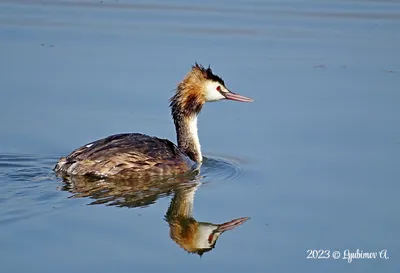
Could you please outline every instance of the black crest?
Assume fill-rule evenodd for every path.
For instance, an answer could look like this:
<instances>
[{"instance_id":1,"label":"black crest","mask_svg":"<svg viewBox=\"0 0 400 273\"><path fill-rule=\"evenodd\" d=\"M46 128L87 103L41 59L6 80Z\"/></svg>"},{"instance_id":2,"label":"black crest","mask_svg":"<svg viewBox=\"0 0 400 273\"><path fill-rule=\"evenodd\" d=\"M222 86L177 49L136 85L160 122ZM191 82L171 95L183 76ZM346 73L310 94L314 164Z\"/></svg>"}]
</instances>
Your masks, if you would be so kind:
<instances>
[{"instance_id":1,"label":"black crest","mask_svg":"<svg viewBox=\"0 0 400 273\"><path fill-rule=\"evenodd\" d=\"M205 78L214 81L218 82L225 86L223 79L218 76L214 74L213 74L212 70L209 64L208 68L205 68L201 65L196 62L192 67L194 69L199 69L202 73L204 77Z\"/></svg>"}]
</instances>

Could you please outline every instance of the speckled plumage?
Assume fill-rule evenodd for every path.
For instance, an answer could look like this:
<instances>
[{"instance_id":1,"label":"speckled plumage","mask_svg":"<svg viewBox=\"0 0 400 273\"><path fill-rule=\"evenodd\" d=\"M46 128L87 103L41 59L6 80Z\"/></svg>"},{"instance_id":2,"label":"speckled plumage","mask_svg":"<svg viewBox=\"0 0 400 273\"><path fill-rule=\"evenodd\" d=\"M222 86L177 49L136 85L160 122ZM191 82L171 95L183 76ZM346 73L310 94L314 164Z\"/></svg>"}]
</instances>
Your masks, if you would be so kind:
<instances>
[{"instance_id":1,"label":"speckled plumage","mask_svg":"<svg viewBox=\"0 0 400 273\"><path fill-rule=\"evenodd\" d=\"M187 172L197 165L174 144L168 140L158 138L136 133L120 134L110 136L85 145L77 149L65 158L61 158L54 171L71 175L92 175L104 177L111 176L129 177L143 174L150 175L179 174Z\"/></svg>"}]
</instances>

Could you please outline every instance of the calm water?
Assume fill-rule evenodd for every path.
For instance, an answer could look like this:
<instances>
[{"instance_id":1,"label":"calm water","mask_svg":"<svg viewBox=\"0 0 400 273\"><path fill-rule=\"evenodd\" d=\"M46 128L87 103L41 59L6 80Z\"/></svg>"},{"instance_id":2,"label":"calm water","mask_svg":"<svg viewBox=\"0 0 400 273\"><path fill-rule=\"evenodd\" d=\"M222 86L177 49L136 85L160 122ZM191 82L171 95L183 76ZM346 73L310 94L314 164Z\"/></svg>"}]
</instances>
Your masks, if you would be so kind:
<instances>
[{"instance_id":1,"label":"calm water","mask_svg":"<svg viewBox=\"0 0 400 273\"><path fill-rule=\"evenodd\" d=\"M400 183L400 1L325 1L179 1L83 1L19 0L0 3L0 272L300 272L400 272ZM141 132L175 140L174 128L169 114L168 101L175 87L195 61L212 66L232 90L255 99L253 104L222 102L206 105L199 119L199 132L203 151L208 158L199 176L162 183L149 183L140 188L136 182L78 181L64 182L53 174L52 168L59 157L90 141L119 132ZM194 210L185 220L207 226L206 222L219 224L243 217L252 217L239 227L222 234L214 248L202 256L188 254L170 235L182 226L172 224L179 209ZM386 249L390 259L354 260L306 259L308 249L375 252Z\"/></svg>"}]
</instances>

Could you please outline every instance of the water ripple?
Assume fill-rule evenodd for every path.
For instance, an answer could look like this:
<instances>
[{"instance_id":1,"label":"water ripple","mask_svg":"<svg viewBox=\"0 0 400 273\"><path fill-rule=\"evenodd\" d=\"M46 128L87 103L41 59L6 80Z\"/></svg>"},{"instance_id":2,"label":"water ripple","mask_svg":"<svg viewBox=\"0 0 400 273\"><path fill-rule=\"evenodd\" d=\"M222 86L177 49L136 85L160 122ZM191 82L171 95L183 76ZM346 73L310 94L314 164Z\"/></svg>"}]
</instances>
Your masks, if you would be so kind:
<instances>
[{"instance_id":1,"label":"water ripple","mask_svg":"<svg viewBox=\"0 0 400 273\"><path fill-rule=\"evenodd\" d=\"M144 207L156 203L158 199L170 195L174 188L193 182L210 183L221 181L232 181L239 178L243 172L237 160L220 156L211 156L205 157L199 173L188 176L168 178L155 178L147 181L139 180L120 181L79 179L58 179L52 170L59 157L55 156L38 156L11 154L1 154L0 159L0 177L1 181L0 190L4 196L0 196L0 203L6 204L7 209L0 213L3 222L11 222L17 219L23 219L29 215L34 206L47 206L38 211L46 211L59 201L66 202L64 192L69 192L71 198L91 198L90 204L104 204L114 206L137 207Z\"/></svg>"},{"instance_id":2,"label":"water ripple","mask_svg":"<svg viewBox=\"0 0 400 273\"><path fill-rule=\"evenodd\" d=\"M238 163L232 159L221 157L213 156L209 156L204 159L204 162L201 168L201 174L206 181L219 180L234 180L238 178L242 175L242 169Z\"/></svg>"},{"instance_id":3,"label":"water ripple","mask_svg":"<svg viewBox=\"0 0 400 273\"><path fill-rule=\"evenodd\" d=\"M55 157L40 157L28 155L16 154L0 154L0 187L1 196L0 197L0 202L2 209L0 212L0 224L9 224L17 221L24 220L50 212L54 205L60 201L60 192L55 189L59 183L55 180L55 175L52 174L52 164L56 161Z\"/></svg>"}]
</instances>

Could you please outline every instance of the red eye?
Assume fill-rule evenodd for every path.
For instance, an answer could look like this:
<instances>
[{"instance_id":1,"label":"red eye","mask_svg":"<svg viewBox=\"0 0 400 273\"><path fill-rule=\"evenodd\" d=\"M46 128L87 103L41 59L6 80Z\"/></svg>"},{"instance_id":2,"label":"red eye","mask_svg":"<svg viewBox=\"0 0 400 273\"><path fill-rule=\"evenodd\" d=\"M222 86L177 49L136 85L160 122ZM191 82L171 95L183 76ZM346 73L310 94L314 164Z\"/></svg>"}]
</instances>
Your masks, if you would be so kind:
<instances>
[{"instance_id":1,"label":"red eye","mask_svg":"<svg viewBox=\"0 0 400 273\"><path fill-rule=\"evenodd\" d=\"M217 86L216 89L217 91L221 91L221 87L219 86Z\"/></svg>"}]
</instances>

